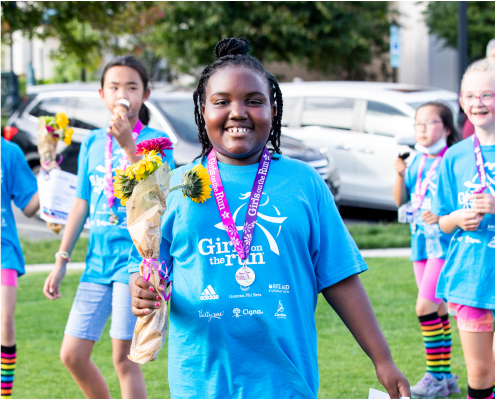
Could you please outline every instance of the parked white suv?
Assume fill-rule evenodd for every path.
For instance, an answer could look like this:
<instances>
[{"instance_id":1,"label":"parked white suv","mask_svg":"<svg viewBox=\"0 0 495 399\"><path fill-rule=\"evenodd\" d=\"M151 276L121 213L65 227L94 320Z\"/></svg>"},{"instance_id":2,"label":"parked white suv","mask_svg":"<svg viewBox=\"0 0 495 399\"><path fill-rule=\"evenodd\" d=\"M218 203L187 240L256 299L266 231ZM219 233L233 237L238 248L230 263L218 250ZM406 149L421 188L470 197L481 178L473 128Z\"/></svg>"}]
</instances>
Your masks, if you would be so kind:
<instances>
[{"instance_id":1,"label":"parked white suv","mask_svg":"<svg viewBox=\"0 0 495 399\"><path fill-rule=\"evenodd\" d=\"M392 194L392 188L395 180L394 159L402 152L412 152L410 146L414 145L414 137L413 126L416 109L422 104L429 101L441 101L450 106L456 120L458 112L457 93L445 90L400 84L369 82L295 82L280 84L284 100L283 133L313 145L326 146L336 162L341 182L340 188L341 204L386 209L396 209Z\"/></svg>"}]
</instances>

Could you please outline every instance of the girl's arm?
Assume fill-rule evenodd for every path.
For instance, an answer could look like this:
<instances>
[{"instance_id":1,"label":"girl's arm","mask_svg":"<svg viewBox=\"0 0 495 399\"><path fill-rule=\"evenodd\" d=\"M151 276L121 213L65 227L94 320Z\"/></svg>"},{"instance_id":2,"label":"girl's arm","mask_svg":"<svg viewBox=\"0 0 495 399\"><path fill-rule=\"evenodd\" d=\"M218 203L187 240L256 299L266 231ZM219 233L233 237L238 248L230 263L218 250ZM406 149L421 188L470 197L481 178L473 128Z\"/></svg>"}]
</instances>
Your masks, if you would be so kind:
<instances>
[{"instance_id":1,"label":"girl's arm","mask_svg":"<svg viewBox=\"0 0 495 399\"><path fill-rule=\"evenodd\" d=\"M40 207L39 202L39 192L36 192L26 206L22 211L25 216L29 217L33 217L36 213Z\"/></svg>"},{"instance_id":2,"label":"girl's arm","mask_svg":"<svg viewBox=\"0 0 495 399\"><path fill-rule=\"evenodd\" d=\"M458 227L466 231L476 231L479 225L484 218L484 214L480 214L476 212L471 209L461 209L448 214L450 215L441 216L439 222L440 229L447 234L452 234Z\"/></svg>"},{"instance_id":3,"label":"girl's arm","mask_svg":"<svg viewBox=\"0 0 495 399\"><path fill-rule=\"evenodd\" d=\"M345 324L363 350L370 358L375 366L377 377L380 382L385 388L392 399L399 399L400 396L405 397L411 397L408 381L395 365L388 345L378 323L366 292L358 276L354 275L322 290L323 295Z\"/></svg>"},{"instance_id":4,"label":"girl's arm","mask_svg":"<svg viewBox=\"0 0 495 399\"><path fill-rule=\"evenodd\" d=\"M82 230L87 217L89 208L87 200L76 198L69 214L63 235L60 247L58 252L67 252L70 256ZM55 300L61 297L59 290L64 275L65 277L67 261L57 256L55 263L55 266L47 278L44 285L43 292L48 299Z\"/></svg>"},{"instance_id":5,"label":"girl's arm","mask_svg":"<svg viewBox=\"0 0 495 399\"><path fill-rule=\"evenodd\" d=\"M397 206L401 206L408 200L408 196L405 184L405 173L407 166L404 160L398 157L394 163L394 167L397 172L397 176L396 181L393 188L393 192L394 200Z\"/></svg>"}]
</instances>

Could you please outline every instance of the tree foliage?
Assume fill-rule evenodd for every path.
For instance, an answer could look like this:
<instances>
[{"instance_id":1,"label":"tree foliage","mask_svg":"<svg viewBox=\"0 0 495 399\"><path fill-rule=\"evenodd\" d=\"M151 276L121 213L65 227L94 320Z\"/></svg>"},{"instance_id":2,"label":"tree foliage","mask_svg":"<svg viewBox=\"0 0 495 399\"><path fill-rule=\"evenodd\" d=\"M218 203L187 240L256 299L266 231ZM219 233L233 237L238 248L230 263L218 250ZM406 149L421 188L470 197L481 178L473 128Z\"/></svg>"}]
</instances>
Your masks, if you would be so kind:
<instances>
[{"instance_id":1,"label":"tree foliage","mask_svg":"<svg viewBox=\"0 0 495 399\"><path fill-rule=\"evenodd\" d=\"M12 32L19 31L31 38L36 37L43 39L51 37L58 39L60 46L55 56L62 59L69 58L75 61L80 68L91 68L100 63L102 50L108 47L110 40L116 32L113 28L111 21L114 16L122 14L129 3L124 1L47 1L28 2L18 1L2 1L2 23L1 27L2 41L8 44L12 38Z\"/></svg>"},{"instance_id":2,"label":"tree foliage","mask_svg":"<svg viewBox=\"0 0 495 399\"><path fill-rule=\"evenodd\" d=\"M115 54L132 53L147 61L151 68L158 70L164 59L168 66L182 72L190 72L214 60L213 49L216 43L224 37L245 37L251 42L252 54L265 62L275 61L304 64L308 69L326 74L336 73L343 79L361 79L365 77L365 68L373 58L387 54L390 10L388 2L365 2L246 1L176 2L72 1L2 2L2 40L7 41L13 31L20 30L29 36L54 37L61 41L57 57L74 59L82 67L95 66L100 60L103 49L111 49Z\"/></svg>"},{"instance_id":3,"label":"tree foliage","mask_svg":"<svg viewBox=\"0 0 495 399\"><path fill-rule=\"evenodd\" d=\"M486 46L491 39L495 38L495 2L491 1L468 1L467 6L468 34L468 56L471 61L482 58L486 56ZM458 8L458 2L448 1L430 1L425 14L429 32L445 40L447 46L457 48Z\"/></svg>"},{"instance_id":4,"label":"tree foliage","mask_svg":"<svg viewBox=\"0 0 495 399\"><path fill-rule=\"evenodd\" d=\"M141 39L155 45L156 51L161 53L174 67L182 71L190 71L195 68L213 61L213 49L218 40L225 37L245 37L251 42L252 54L263 61L279 61L303 63L310 69L326 73L340 71L344 78L353 78L362 77L364 71L363 67L370 63L373 58L388 51L389 11L387 2L306 2L302 1L288 2L283 1L273 2L252 1L222 2L159 2L154 4L156 18L153 25Z\"/></svg>"}]
</instances>

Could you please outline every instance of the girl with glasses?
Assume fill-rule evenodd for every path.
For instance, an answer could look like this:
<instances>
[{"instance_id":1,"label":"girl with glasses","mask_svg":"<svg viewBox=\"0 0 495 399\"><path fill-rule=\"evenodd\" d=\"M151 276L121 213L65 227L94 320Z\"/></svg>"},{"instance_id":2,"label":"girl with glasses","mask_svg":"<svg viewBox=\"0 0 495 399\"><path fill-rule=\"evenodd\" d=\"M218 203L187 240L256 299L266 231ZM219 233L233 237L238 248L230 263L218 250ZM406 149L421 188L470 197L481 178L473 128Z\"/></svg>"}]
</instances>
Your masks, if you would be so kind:
<instances>
[{"instance_id":1,"label":"girl with glasses","mask_svg":"<svg viewBox=\"0 0 495 399\"><path fill-rule=\"evenodd\" d=\"M439 177L438 168L447 148L457 142L457 132L454 126L453 116L449 107L439 102L429 102L419 107L416 113L414 127L417 153L408 168L404 159L398 157L394 165L397 172L397 177L394 189L394 198L398 206L410 201L406 206L412 214L411 233L411 244L412 250L411 259L418 288L418 295L416 309L423 337L426 356L426 373L417 384L411 387L411 392L414 398L432 398L460 392L457 382L458 376L453 375L450 370L451 332L446 303L435 294L438 278L444 264L451 236L440 231L438 223L439 217L431 212L431 205L436 192Z\"/></svg>"},{"instance_id":2,"label":"girl with glasses","mask_svg":"<svg viewBox=\"0 0 495 399\"><path fill-rule=\"evenodd\" d=\"M493 341L495 305L495 100L495 64L485 59L474 63L467 69L461 84L460 104L475 128L474 134L448 151L440 167L440 172L437 195L433 202L432 212L440 216L439 226L447 234L453 234L444 266L440 274L436 295L448 302L449 313L456 318L468 373L468 398L477 399L493 399L495 376L493 349Z\"/></svg>"}]
</instances>

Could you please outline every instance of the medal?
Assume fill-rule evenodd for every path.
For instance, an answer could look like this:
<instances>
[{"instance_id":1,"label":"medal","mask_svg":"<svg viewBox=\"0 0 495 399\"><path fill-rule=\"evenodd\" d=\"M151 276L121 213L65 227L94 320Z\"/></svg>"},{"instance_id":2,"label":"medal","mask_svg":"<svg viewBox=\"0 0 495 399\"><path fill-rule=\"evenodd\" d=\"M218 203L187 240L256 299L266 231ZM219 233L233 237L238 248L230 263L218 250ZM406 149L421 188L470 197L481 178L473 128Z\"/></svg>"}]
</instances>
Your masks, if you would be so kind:
<instances>
[{"instance_id":1,"label":"medal","mask_svg":"<svg viewBox=\"0 0 495 399\"><path fill-rule=\"evenodd\" d=\"M235 278L242 290L247 291L255 279L255 274L253 270L247 266L248 258L251 246L260 200L266 180L271 160L271 155L265 146L260 160L248 203L245 220L243 228L243 236L241 240L238 232L228 204L226 194L222 182L214 149L211 150L207 158L207 167L210 178L214 196L223 225L240 259L243 259L243 266L236 271Z\"/></svg>"},{"instance_id":2,"label":"medal","mask_svg":"<svg viewBox=\"0 0 495 399\"><path fill-rule=\"evenodd\" d=\"M247 292L249 286L253 283L255 279L255 275L254 271L250 268L244 265L244 266L240 268L236 271L235 278L237 282L241 287L242 290L246 290Z\"/></svg>"},{"instance_id":3,"label":"medal","mask_svg":"<svg viewBox=\"0 0 495 399\"><path fill-rule=\"evenodd\" d=\"M111 213L108 218L108 221L113 225L117 225L119 221L119 219L117 215L113 213Z\"/></svg>"}]
</instances>

